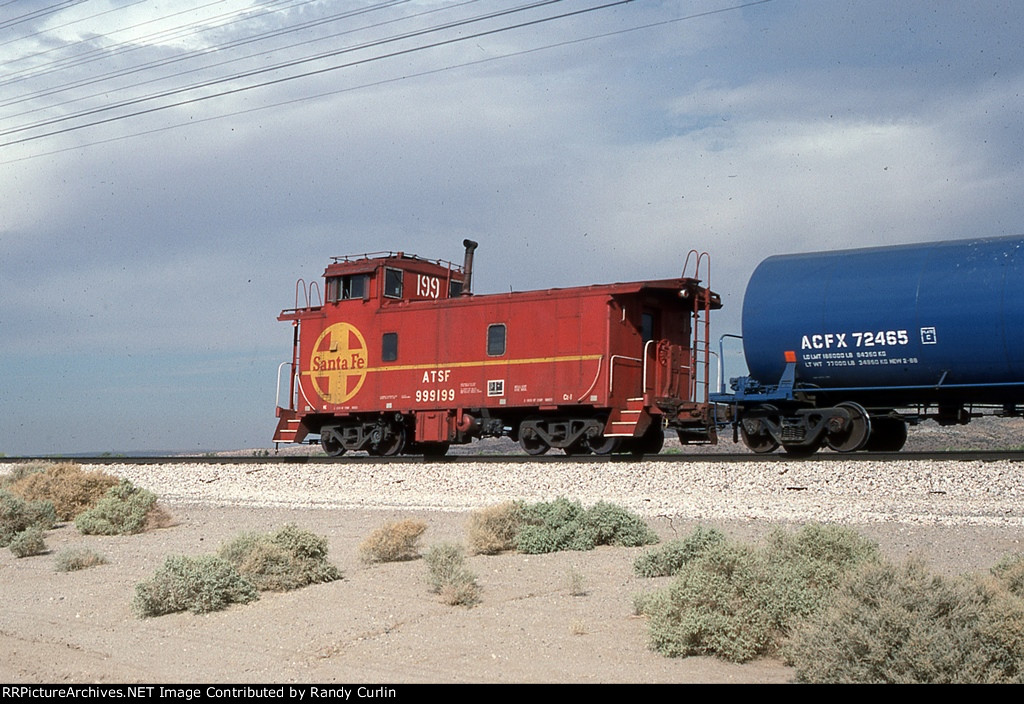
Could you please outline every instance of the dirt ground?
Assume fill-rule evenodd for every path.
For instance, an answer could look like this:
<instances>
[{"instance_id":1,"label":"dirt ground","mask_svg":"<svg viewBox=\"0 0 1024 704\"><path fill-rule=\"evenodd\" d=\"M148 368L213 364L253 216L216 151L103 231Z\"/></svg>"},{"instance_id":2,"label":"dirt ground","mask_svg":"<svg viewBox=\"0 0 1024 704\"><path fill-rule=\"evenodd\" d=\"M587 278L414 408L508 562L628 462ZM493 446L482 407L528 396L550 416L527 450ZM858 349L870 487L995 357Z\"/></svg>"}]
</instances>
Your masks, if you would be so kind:
<instances>
[{"instance_id":1,"label":"dirt ground","mask_svg":"<svg viewBox=\"0 0 1024 704\"><path fill-rule=\"evenodd\" d=\"M0 551L3 610L0 619L0 682L13 683L786 683L793 672L773 659L738 666L710 658L668 659L647 647L645 621L632 614L633 595L664 583L634 576L631 565L641 549L610 548L536 556L516 554L471 557L469 563L483 588L481 604L471 608L446 606L428 591L423 560L366 567L358 563L357 545L385 521L418 517L430 525L422 544L464 540L465 513L226 508L169 506L178 524L141 535L117 537L82 536L69 524L46 534L50 553L18 560L7 550ZM243 531L271 531L290 521L329 539L330 559L344 571L344 580L285 593L263 593L258 601L204 616L185 613L140 620L129 610L135 584L150 578L171 554L206 555ZM938 571L949 573L988 569L1003 553L1020 551L1020 528L864 526L891 558L920 554ZM107 565L70 573L55 572L54 554L65 547L90 547L107 557ZM771 526L746 522L717 526L739 539L756 539ZM651 523L667 539L686 533L693 525L659 518Z\"/></svg>"}]
</instances>

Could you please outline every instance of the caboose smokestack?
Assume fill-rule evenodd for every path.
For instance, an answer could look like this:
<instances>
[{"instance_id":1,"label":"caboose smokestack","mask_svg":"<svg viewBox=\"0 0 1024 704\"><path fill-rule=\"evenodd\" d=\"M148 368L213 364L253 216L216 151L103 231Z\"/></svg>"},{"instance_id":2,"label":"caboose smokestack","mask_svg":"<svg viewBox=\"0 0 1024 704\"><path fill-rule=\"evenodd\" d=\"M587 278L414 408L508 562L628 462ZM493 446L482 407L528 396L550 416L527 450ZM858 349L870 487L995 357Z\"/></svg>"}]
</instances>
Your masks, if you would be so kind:
<instances>
[{"instance_id":1,"label":"caboose smokestack","mask_svg":"<svg viewBox=\"0 0 1024 704\"><path fill-rule=\"evenodd\" d=\"M465 249L465 255L463 268L464 274L464 278L462 292L463 296L472 293L472 274L474 250L478 247L478 243L466 238L463 242Z\"/></svg>"}]
</instances>

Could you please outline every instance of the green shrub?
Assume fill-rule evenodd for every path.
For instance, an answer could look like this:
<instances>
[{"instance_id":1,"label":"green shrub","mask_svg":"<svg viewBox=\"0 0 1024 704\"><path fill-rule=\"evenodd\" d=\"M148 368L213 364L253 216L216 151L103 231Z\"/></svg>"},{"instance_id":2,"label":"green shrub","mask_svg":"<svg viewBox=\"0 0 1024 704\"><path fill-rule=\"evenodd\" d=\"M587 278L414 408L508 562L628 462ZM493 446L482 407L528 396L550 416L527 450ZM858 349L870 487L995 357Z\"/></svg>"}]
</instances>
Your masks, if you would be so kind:
<instances>
[{"instance_id":1,"label":"green shrub","mask_svg":"<svg viewBox=\"0 0 1024 704\"><path fill-rule=\"evenodd\" d=\"M428 528L425 522L408 519L402 521L386 524L369 535L361 544L359 548L359 553L361 561L366 564L381 562L403 561L415 559L419 556L419 539Z\"/></svg>"},{"instance_id":2,"label":"green shrub","mask_svg":"<svg viewBox=\"0 0 1024 704\"><path fill-rule=\"evenodd\" d=\"M122 480L115 486L110 488L104 497L91 508L75 517L75 526L82 534L113 535L125 535L138 533L145 530L150 512L154 509L157 498L153 493L135 486L129 480Z\"/></svg>"},{"instance_id":3,"label":"green shrub","mask_svg":"<svg viewBox=\"0 0 1024 704\"><path fill-rule=\"evenodd\" d=\"M777 531L771 535L766 546L758 547L713 539L694 557L680 566L671 584L663 590L635 599L634 608L648 617L650 640L653 648L668 656L715 655L738 663L775 652L799 620L820 610L837 588L841 575L877 558L877 547L851 531L811 525L793 533Z\"/></svg>"},{"instance_id":4,"label":"green shrub","mask_svg":"<svg viewBox=\"0 0 1024 704\"><path fill-rule=\"evenodd\" d=\"M797 679L802 682L897 683L1019 683L1024 681L1024 603L996 578L947 578L930 573L918 560L899 565L872 563L845 580L834 603L796 631L785 650L789 663L795 666Z\"/></svg>"},{"instance_id":5,"label":"green shrub","mask_svg":"<svg viewBox=\"0 0 1024 704\"><path fill-rule=\"evenodd\" d=\"M56 555L55 562L55 567L56 571L63 572L75 571L85 569L107 563L107 559L100 554L88 548L68 548L61 551Z\"/></svg>"},{"instance_id":6,"label":"green shrub","mask_svg":"<svg viewBox=\"0 0 1024 704\"><path fill-rule=\"evenodd\" d=\"M1005 556L991 569L992 574L1001 582L1009 592L1018 597L1024 598L1024 555L1020 554Z\"/></svg>"},{"instance_id":7,"label":"green shrub","mask_svg":"<svg viewBox=\"0 0 1024 704\"><path fill-rule=\"evenodd\" d=\"M247 603L258 599L258 592L255 586L238 572L228 561L216 556L171 556L150 580L136 585L132 608L139 617L150 617L183 611L189 611L198 614L221 610L234 603Z\"/></svg>"},{"instance_id":8,"label":"green shrub","mask_svg":"<svg viewBox=\"0 0 1024 704\"><path fill-rule=\"evenodd\" d=\"M9 548L16 557L21 558L39 554L45 552L47 548L45 544L42 529L36 526L32 526L16 534L9 544Z\"/></svg>"},{"instance_id":9,"label":"green shrub","mask_svg":"<svg viewBox=\"0 0 1024 704\"><path fill-rule=\"evenodd\" d=\"M826 601L833 597L844 576L861 565L878 561L879 557L877 544L848 528L833 525L809 524L792 533L778 529L772 532L767 541L768 560L773 570L773 581L777 596L770 606L775 610L774 620L783 624L791 624L796 616L802 618L818 612Z\"/></svg>"},{"instance_id":10,"label":"green shrub","mask_svg":"<svg viewBox=\"0 0 1024 704\"><path fill-rule=\"evenodd\" d=\"M0 547L9 546L17 535L30 528L37 528L41 531L50 530L56 522L55 512L52 503L45 501L26 501L9 492L0 490Z\"/></svg>"},{"instance_id":11,"label":"green shrub","mask_svg":"<svg viewBox=\"0 0 1024 704\"><path fill-rule=\"evenodd\" d=\"M467 541L472 554L485 554L490 555L515 549L515 541L523 520L523 505L519 502L508 502L474 511L470 516L467 526Z\"/></svg>"},{"instance_id":12,"label":"green shrub","mask_svg":"<svg viewBox=\"0 0 1024 704\"><path fill-rule=\"evenodd\" d=\"M289 524L272 534L246 533L219 548L218 555L230 563L261 591L285 591L299 588L310 584L330 582L343 578L340 569L326 561L328 548L326 539L300 529L293 524Z\"/></svg>"},{"instance_id":13,"label":"green shrub","mask_svg":"<svg viewBox=\"0 0 1024 704\"><path fill-rule=\"evenodd\" d=\"M717 529L698 526L686 538L670 541L660 548L648 551L638 557L634 563L634 571L638 576L651 578L656 577L671 576L710 547L726 540L725 535Z\"/></svg>"},{"instance_id":14,"label":"green shrub","mask_svg":"<svg viewBox=\"0 0 1024 704\"><path fill-rule=\"evenodd\" d=\"M602 501L586 510L580 503L560 497L554 501L523 505L522 510L522 523L515 539L516 550L532 554L569 550L589 550L599 545L613 545L631 547L655 543L659 538L639 516L621 507Z\"/></svg>"},{"instance_id":15,"label":"green shrub","mask_svg":"<svg viewBox=\"0 0 1024 704\"><path fill-rule=\"evenodd\" d=\"M64 462L42 466L31 466L20 472L21 476L9 486L9 490L14 494L28 501L37 500L50 501L55 507L57 518L62 521L69 521L101 500L111 487L118 485L118 478L101 472L84 472L78 464Z\"/></svg>"},{"instance_id":16,"label":"green shrub","mask_svg":"<svg viewBox=\"0 0 1024 704\"><path fill-rule=\"evenodd\" d=\"M471 606L479 602L480 589L475 576L465 565L464 555L461 547L448 543L443 543L431 547L424 557L428 570L428 578L432 592L440 594L444 602L449 605Z\"/></svg>"}]
</instances>

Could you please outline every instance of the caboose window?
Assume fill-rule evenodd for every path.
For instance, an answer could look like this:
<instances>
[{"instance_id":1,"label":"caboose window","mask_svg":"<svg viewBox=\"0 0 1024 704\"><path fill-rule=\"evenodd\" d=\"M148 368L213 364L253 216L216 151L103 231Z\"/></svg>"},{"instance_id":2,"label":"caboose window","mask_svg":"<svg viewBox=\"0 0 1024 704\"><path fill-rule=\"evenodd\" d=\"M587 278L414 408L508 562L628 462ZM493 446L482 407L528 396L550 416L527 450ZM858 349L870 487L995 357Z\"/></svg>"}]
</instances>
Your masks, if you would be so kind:
<instances>
[{"instance_id":1,"label":"caboose window","mask_svg":"<svg viewBox=\"0 0 1024 704\"><path fill-rule=\"evenodd\" d=\"M642 340L645 344L655 338L655 317L653 313L644 311L642 315L642 323L641 330Z\"/></svg>"},{"instance_id":2,"label":"caboose window","mask_svg":"<svg viewBox=\"0 0 1024 704\"><path fill-rule=\"evenodd\" d=\"M455 298L460 296L462 292L463 286L463 281L451 280L449 286L449 298Z\"/></svg>"},{"instance_id":3,"label":"caboose window","mask_svg":"<svg viewBox=\"0 0 1024 704\"><path fill-rule=\"evenodd\" d=\"M398 356L398 333L390 332L392 333L384 333L382 337L382 361L387 362L396 361Z\"/></svg>"},{"instance_id":4,"label":"caboose window","mask_svg":"<svg viewBox=\"0 0 1024 704\"><path fill-rule=\"evenodd\" d=\"M327 279L327 302L335 303L341 300L365 298L368 292L368 274L356 274L347 276L331 277Z\"/></svg>"},{"instance_id":5,"label":"caboose window","mask_svg":"<svg viewBox=\"0 0 1024 704\"><path fill-rule=\"evenodd\" d=\"M403 270L388 268L385 272L385 285L384 296L391 298L401 298L403 294Z\"/></svg>"},{"instance_id":6,"label":"caboose window","mask_svg":"<svg viewBox=\"0 0 1024 704\"><path fill-rule=\"evenodd\" d=\"M506 348L506 326L503 324L493 324L488 327L487 334L487 352L488 356L500 356L505 354Z\"/></svg>"}]
</instances>

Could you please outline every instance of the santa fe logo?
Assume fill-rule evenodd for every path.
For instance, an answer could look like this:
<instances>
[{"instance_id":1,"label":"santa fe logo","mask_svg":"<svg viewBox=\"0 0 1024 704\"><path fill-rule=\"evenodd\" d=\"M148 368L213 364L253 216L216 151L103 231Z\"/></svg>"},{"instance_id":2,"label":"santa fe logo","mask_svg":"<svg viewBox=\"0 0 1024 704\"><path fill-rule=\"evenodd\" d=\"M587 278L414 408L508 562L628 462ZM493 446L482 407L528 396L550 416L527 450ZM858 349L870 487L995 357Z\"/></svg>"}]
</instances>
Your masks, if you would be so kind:
<instances>
[{"instance_id":1,"label":"santa fe logo","mask_svg":"<svg viewBox=\"0 0 1024 704\"><path fill-rule=\"evenodd\" d=\"M326 328L321 334L314 345L310 360L308 375L317 394L325 401L331 404L343 404L355 396L363 384L367 372L368 360L366 343L360 331L350 323L335 323Z\"/></svg>"}]
</instances>

